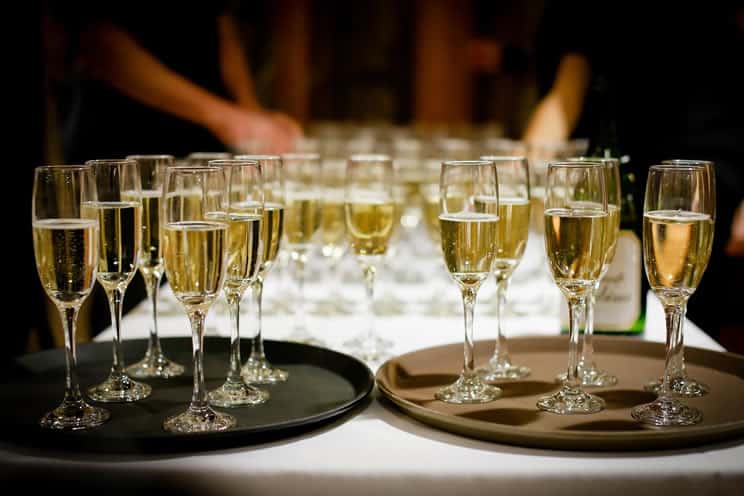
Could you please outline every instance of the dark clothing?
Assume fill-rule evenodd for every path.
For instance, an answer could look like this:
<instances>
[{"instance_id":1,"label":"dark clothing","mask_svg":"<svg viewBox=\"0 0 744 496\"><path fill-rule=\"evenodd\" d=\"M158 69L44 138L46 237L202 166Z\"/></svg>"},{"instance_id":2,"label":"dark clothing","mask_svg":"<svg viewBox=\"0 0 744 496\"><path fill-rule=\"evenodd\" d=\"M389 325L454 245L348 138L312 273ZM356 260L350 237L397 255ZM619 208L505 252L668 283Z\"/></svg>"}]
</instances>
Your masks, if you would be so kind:
<instances>
[{"instance_id":1,"label":"dark clothing","mask_svg":"<svg viewBox=\"0 0 744 496\"><path fill-rule=\"evenodd\" d=\"M585 105L575 135L595 141L599 120L610 108L616 122L617 146L622 154L627 154L640 182L637 206L642 209L646 170L651 165L665 159L680 158L712 160L716 165L717 193L716 234L711 262L697 292L690 300L689 317L715 337L721 325L732 320L741 321L734 296L740 292L730 290L732 270L741 273L742 260L726 257L722 250L729 237L734 210L744 196L744 126L742 122L744 80L737 66L744 57L743 7L740 2L710 2L706 5L660 2L552 2L547 5L538 51L540 87L545 92L552 83L558 62L563 54L574 53L585 56L591 67L591 81Z\"/></svg>"},{"instance_id":2,"label":"dark clothing","mask_svg":"<svg viewBox=\"0 0 744 496\"><path fill-rule=\"evenodd\" d=\"M183 157L194 151L220 151L225 147L206 129L133 100L105 82L88 79L84 75L73 83L64 118L62 137L66 161L81 162L94 158L122 157L131 154L171 154L177 157ZM217 17L224 11L224 7L214 2L179 3L176 9L170 2L153 2L132 1L124 3L107 3L92 10L90 5L85 5L81 12L65 11L65 16L74 21L67 24L78 34L96 22L109 21L127 32L146 50L170 69L214 94L227 98L228 93L221 79Z\"/></svg>"}]
</instances>

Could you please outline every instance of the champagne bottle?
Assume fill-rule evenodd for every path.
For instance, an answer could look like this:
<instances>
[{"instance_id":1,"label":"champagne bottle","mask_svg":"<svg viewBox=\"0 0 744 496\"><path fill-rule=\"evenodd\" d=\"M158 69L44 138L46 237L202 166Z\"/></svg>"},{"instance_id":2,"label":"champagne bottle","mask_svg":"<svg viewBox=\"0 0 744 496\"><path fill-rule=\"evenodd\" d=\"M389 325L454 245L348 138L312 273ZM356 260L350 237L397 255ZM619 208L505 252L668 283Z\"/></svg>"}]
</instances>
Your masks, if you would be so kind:
<instances>
[{"instance_id":1,"label":"champagne bottle","mask_svg":"<svg viewBox=\"0 0 744 496\"><path fill-rule=\"evenodd\" d=\"M645 279L642 272L641 218L638 214L638 183L630 162L630 157L621 149L617 123L615 96L609 83L605 78L598 77L596 84L600 112L596 135L590 144L591 155L598 157L614 157L620 160L621 192L621 222L615 255L607 273L603 279L596 296L594 329L596 333L613 334L638 334L643 332L645 322L646 292L644 287Z\"/></svg>"}]
</instances>

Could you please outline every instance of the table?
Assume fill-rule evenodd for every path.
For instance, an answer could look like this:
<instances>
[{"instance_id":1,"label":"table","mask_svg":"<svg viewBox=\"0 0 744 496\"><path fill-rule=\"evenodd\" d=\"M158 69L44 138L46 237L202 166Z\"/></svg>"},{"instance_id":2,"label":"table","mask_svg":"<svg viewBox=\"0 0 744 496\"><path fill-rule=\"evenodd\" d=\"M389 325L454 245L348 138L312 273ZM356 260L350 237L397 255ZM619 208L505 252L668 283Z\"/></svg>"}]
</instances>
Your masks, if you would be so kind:
<instances>
[{"instance_id":1,"label":"table","mask_svg":"<svg viewBox=\"0 0 744 496\"><path fill-rule=\"evenodd\" d=\"M39 451L0 444L0 479L24 479L26 483L45 480L64 481L96 489L116 487L123 495L143 486L162 488L165 493L274 494L302 493L324 495L427 494L432 495L505 494L509 491L533 494L687 494L740 494L744 485L744 440L687 450L634 453L569 452L531 449L474 440L435 430L410 418L375 398L365 409L323 428L295 437L259 445L220 451L174 455L110 455ZM461 315L428 316L412 313L378 318L379 333L395 342L395 353L463 339ZM557 294L545 292L548 311L538 315L508 316L505 323L510 335L554 334L558 331ZM267 281L267 310L264 325L265 337L279 340L289 332L291 318L278 310L270 311L287 294L280 275ZM364 328L361 315L324 317L310 316L310 327L335 347L351 334ZM170 302L160 319L162 336L181 336L189 334L187 318ZM647 327L643 339L664 341L663 313L657 300L650 295L647 314ZM124 318L123 331L126 338L147 336L148 312L143 304ZM685 337L686 345L722 350L720 346L691 322L687 322ZM481 302L476 319L476 339L493 338L493 317L486 312L487 304ZM217 310L208 322L220 334L228 335L226 316ZM315 297L321 293L322 285L309 283L307 293ZM457 301L456 289L450 286L450 303ZM110 331L97 338L110 339Z\"/></svg>"}]
</instances>

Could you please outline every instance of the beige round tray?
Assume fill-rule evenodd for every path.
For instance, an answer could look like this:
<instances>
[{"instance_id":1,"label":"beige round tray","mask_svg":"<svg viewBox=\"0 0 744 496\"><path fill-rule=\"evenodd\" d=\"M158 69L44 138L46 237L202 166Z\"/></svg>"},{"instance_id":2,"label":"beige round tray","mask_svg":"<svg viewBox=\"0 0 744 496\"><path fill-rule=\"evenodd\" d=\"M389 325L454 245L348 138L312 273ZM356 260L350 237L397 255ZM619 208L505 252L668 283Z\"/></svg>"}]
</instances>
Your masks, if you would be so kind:
<instances>
[{"instance_id":1,"label":"beige round tray","mask_svg":"<svg viewBox=\"0 0 744 496\"><path fill-rule=\"evenodd\" d=\"M379 390L409 415L435 427L474 438L518 445L556 449L600 450L631 450L686 447L744 436L744 356L695 348L686 348L686 362L689 375L709 385L712 391L706 397L682 400L702 410L704 419L696 426L673 428L655 428L643 425L631 418L630 411L633 406L654 400L656 396L643 390L643 383L662 374L664 363L664 345L626 337L595 337L596 362L619 377L619 383L615 387L589 389L606 401L606 410L590 415L558 415L537 410L535 405L538 398L557 389L553 378L567 367L568 341L567 336L514 338L508 341L513 362L531 367L532 375L525 380L497 383L503 390L502 397L492 402L478 405L451 405L433 399L436 389L455 381L462 367L463 344L452 344L415 351L389 360L378 370L376 378ZM476 344L476 367L486 362L493 350L494 341L481 341Z\"/></svg>"}]
</instances>

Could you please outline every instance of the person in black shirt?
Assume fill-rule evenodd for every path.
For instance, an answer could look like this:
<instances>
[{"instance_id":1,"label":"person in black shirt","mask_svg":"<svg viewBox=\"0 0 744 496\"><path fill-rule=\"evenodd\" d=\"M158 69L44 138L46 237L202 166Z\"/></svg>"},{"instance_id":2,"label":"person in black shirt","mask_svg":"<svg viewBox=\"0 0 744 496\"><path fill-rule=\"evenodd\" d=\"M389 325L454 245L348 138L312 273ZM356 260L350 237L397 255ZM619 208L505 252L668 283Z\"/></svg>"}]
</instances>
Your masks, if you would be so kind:
<instances>
[{"instance_id":1,"label":"person in black shirt","mask_svg":"<svg viewBox=\"0 0 744 496\"><path fill-rule=\"evenodd\" d=\"M538 75L543 96L529 121L523 138L528 142L562 141L572 136L591 137L597 131L599 108L607 108L605 99L610 99L615 113L617 146L627 155L641 183L636 199L641 209L647 167L668 158L701 159L715 161L718 207L713 251L706 274L689 305L689 317L715 338L723 325L741 320L730 274L742 273L742 260L725 254L724 247L729 243L729 254L744 253L744 225L730 241L734 213L744 197L744 127L741 123L744 81L736 65L744 58L744 9L740 3L716 2L702 6L692 3L646 2L641 9L637 4L625 2L549 2L546 8L538 44Z\"/></svg>"}]
</instances>

